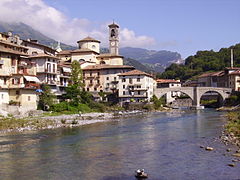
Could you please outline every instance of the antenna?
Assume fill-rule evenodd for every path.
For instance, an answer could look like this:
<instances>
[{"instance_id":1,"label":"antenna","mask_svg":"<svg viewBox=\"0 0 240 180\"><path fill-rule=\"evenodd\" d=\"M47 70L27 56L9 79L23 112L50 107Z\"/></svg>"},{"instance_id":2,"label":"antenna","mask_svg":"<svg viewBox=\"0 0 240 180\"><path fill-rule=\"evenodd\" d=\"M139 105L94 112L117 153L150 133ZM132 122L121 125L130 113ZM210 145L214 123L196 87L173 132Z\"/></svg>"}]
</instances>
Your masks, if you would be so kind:
<instances>
[{"instance_id":1,"label":"antenna","mask_svg":"<svg viewBox=\"0 0 240 180\"><path fill-rule=\"evenodd\" d=\"M231 68L233 68L233 49L231 49Z\"/></svg>"}]
</instances>

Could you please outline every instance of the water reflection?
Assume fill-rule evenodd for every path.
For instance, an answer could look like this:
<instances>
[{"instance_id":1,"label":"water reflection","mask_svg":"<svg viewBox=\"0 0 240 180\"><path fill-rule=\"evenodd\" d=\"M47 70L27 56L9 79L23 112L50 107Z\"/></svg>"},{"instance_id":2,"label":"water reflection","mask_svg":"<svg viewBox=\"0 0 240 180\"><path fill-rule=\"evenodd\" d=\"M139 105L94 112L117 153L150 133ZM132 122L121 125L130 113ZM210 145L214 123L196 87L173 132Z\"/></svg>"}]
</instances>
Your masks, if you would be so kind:
<instances>
[{"instance_id":1,"label":"water reflection","mask_svg":"<svg viewBox=\"0 0 240 180\"><path fill-rule=\"evenodd\" d=\"M145 168L150 175L150 179L237 179L240 175L240 165L234 168L229 168L226 164L232 159L221 155L226 150L221 143L211 141L220 133L224 118L219 112L209 111L185 112L177 111L175 112L157 113L131 118L112 121L104 123L100 123L69 129L60 129L52 131L47 130L33 133L1 135L0 140L0 174L2 179L82 179L87 180L98 179L102 180L119 179L134 179L133 172L139 168ZM210 153L199 148L199 144L210 144L219 150Z\"/></svg>"}]
</instances>

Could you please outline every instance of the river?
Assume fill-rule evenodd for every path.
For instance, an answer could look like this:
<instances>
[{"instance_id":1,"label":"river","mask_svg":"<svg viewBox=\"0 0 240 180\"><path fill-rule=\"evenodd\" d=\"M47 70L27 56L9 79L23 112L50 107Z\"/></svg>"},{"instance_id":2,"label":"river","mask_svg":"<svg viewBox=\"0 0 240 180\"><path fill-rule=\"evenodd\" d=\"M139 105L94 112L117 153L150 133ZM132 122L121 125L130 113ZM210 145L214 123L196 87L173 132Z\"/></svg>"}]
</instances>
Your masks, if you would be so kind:
<instances>
[{"instance_id":1,"label":"river","mask_svg":"<svg viewBox=\"0 0 240 180\"><path fill-rule=\"evenodd\" d=\"M149 180L188 180L202 179L206 180L210 179L233 180L240 179L240 162L236 164L236 167L230 167L227 165L234 158L226 150L227 147L219 141L218 137L221 133L222 127L226 120L224 113L211 110L203 110L199 111L186 111L164 112L154 113L122 119L92 124L74 128L63 128L52 130L48 130L0 135L0 179L25 179L54 179L59 180L63 179L100 180L135 180L134 171L139 168L144 168L149 175ZM206 151L199 145L214 147L214 151Z\"/></svg>"}]
</instances>

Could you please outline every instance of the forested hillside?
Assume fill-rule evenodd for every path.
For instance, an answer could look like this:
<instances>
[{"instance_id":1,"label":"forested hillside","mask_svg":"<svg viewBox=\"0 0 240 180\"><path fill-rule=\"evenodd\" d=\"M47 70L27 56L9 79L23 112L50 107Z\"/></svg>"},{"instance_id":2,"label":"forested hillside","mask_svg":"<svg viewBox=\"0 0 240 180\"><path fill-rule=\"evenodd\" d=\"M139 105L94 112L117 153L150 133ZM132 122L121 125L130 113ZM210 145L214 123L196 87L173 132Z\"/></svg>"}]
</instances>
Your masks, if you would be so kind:
<instances>
[{"instance_id":1,"label":"forested hillside","mask_svg":"<svg viewBox=\"0 0 240 180\"><path fill-rule=\"evenodd\" d=\"M204 72L211 71L219 71L224 69L224 67L229 67L230 65L231 53L231 49L233 49L234 55L234 66L236 67L240 67L240 44L235 45L228 48L223 48L216 52L212 50L210 51L198 51L195 56L190 56L185 60L185 64L180 65L176 64L173 64L168 67L161 75L159 75L160 78L177 79L185 80L189 79L193 79L198 75L199 75Z\"/></svg>"}]
</instances>

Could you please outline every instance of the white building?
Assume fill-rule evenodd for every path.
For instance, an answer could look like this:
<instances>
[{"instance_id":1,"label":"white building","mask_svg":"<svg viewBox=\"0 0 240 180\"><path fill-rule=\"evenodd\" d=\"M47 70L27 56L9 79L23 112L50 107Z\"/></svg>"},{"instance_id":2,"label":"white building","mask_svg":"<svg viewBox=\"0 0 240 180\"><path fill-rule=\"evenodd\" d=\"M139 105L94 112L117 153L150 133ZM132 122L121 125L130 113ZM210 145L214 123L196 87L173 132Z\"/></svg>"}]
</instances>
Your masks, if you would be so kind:
<instances>
[{"instance_id":1,"label":"white building","mask_svg":"<svg viewBox=\"0 0 240 180\"><path fill-rule=\"evenodd\" d=\"M168 79L157 79L156 82L156 87L159 88L172 88L181 87L181 83L180 80ZM176 97L180 97L181 93L182 92L176 91L171 91L173 92L168 92L166 95L166 102L167 104L174 101Z\"/></svg>"},{"instance_id":2,"label":"white building","mask_svg":"<svg viewBox=\"0 0 240 180\"><path fill-rule=\"evenodd\" d=\"M119 98L121 103L133 101L138 102L148 101L148 103L153 95L154 84L154 80L152 76L151 75L141 71L137 70L133 70L131 71L119 74Z\"/></svg>"}]
</instances>

